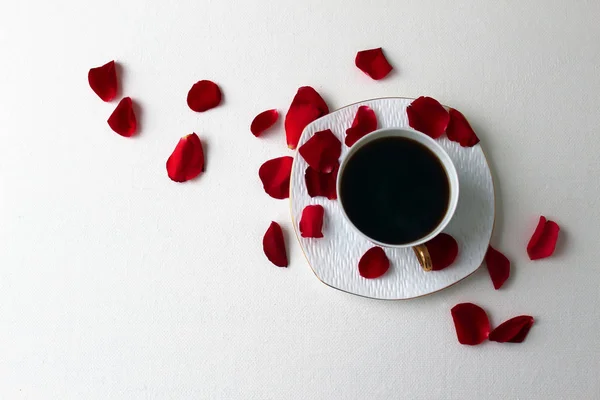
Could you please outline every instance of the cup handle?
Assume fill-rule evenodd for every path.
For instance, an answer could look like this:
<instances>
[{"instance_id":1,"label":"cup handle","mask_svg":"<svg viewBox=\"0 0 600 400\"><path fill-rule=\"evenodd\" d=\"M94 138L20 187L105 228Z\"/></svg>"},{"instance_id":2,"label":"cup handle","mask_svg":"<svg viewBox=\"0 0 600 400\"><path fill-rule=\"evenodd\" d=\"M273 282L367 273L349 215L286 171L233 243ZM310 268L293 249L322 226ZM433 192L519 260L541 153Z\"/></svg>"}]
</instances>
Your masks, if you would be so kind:
<instances>
[{"instance_id":1,"label":"cup handle","mask_svg":"<svg viewBox=\"0 0 600 400\"><path fill-rule=\"evenodd\" d=\"M428 272L431 271L433 267L431 258L428 250L426 245L422 244L412 247L412 248L417 258L419 263L424 271Z\"/></svg>"}]
</instances>

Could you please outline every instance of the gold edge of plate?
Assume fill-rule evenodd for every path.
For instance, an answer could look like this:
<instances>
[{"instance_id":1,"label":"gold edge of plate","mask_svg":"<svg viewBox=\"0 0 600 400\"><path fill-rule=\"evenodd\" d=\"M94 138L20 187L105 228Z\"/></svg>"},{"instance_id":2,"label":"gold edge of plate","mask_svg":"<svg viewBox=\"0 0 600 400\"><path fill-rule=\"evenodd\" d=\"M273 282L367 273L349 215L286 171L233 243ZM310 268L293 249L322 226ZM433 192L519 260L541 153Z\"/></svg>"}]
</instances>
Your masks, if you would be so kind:
<instances>
[{"instance_id":1,"label":"gold edge of plate","mask_svg":"<svg viewBox=\"0 0 600 400\"><path fill-rule=\"evenodd\" d=\"M292 207L292 189L293 185L290 185L289 200L289 207L294 233L301 250L311 270L315 276L320 282L329 287L344 293L369 299L384 301L397 301L417 299L435 294L453 286L468 278L481 268L483 262L475 269L470 273L462 278L446 286L435 291L417 296L403 298L387 299L367 296L347 291L331 285L323 281L316 273L309 259L299 238ZM488 159L484 149L480 144L476 145L480 147L487 165L490 172L494 202L494 215L492 228L488 242L488 248L496 226L496 195L494 179ZM414 98L408 97L403 97L391 96L389 97L382 97L364 100L349 104L339 108L327 114L328 115L334 112L362 103L379 100L394 99L414 100ZM292 177L295 166L295 162L292 163L291 175ZM295 149L294 162L297 156L297 151ZM443 104L444 107L449 108L449 106ZM304 131L301 136L303 136Z\"/></svg>"}]
</instances>

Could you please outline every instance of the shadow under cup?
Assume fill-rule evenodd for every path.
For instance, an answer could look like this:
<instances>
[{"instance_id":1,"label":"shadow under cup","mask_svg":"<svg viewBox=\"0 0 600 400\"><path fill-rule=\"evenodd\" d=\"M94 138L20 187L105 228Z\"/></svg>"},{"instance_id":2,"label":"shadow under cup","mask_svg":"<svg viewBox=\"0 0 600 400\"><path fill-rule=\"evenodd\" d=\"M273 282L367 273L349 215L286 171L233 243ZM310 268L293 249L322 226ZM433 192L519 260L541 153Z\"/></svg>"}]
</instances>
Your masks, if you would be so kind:
<instances>
[{"instance_id":1,"label":"shadow under cup","mask_svg":"<svg viewBox=\"0 0 600 400\"><path fill-rule=\"evenodd\" d=\"M362 235L372 242L381 246L400 248L419 246L441 233L450 221L454 213L458 202L459 186L457 172L450 158L437 142L424 134L410 129L389 128L378 130L362 138L352 146L340 166L336 184L339 199L343 213L348 222Z\"/></svg>"}]
</instances>

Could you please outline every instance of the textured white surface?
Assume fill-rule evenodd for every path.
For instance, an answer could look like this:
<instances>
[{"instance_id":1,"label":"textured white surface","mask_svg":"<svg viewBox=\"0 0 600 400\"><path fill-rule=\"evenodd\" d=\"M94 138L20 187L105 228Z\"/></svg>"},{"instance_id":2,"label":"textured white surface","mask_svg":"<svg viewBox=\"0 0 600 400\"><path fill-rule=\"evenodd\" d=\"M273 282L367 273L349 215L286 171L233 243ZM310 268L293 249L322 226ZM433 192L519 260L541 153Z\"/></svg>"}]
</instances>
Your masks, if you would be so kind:
<instances>
[{"instance_id":1,"label":"textured white surface","mask_svg":"<svg viewBox=\"0 0 600 400\"><path fill-rule=\"evenodd\" d=\"M600 289L598 238L600 219L600 46L600 1L527 0L521 1L442 0L304 1L156 0L2 1L0 22L0 399L19 399L312 399L425 399L600 399ZM266 197L256 173L264 160L288 154L280 124L259 141L249 133L249 123L258 112L275 107L284 112L300 85L312 85L325 96L332 110L363 99L428 94L463 111L480 135L495 180L497 218L492 243L513 260L513 274L502 290L494 291L484 267L457 285L433 295L402 302L378 301L345 294L317 281L294 237L288 202ZM463 300L483 305L494 325L525 312L537 318L526 342L519 345L483 344L474 348L457 344L449 309ZM142 110L140 136L131 140L116 136L104 123L116 104L104 104L87 88L87 69L114 58L122 64L123 94L136 98ZM207 171L199 180L179 186L166 178L165 161L180 137L195 130L206 144ZM534 263L528 260L524 248L541 212L564 227L555 257ZM192 82L208 78L221 84L225 98L223 106L201 115L190 112L184 100ZM396 70L388 79L375 83L352 65L356 50L382 46ZM290 268L278 269L269 264L262 252L260 239L273 219L283 224L289 249Z\"/></svg>"},{"instance_id":2,"label":"textured white surface","mask_svg":"<svg viewBox=\"0 0 600 400\"><path fill-rule=\"evenodd\" d=\"M345 219L339 202L320 197L310 198L306 188L304 174L308 164L297 152L292 172L290 201L295 230L310 266L322 282L343 291L377 299L408 299L436 292L453 284L471 274L481 265L489 244L494 222L494 191L491 173L480 145L465 149L457 143L450 141L444 136L437 141L451 158L456 168L459 179L460 191L459 201L454 217L444 231L454 237L459 244L459 255L452 266L442 271L424 272L420 266L411 249L400 249L384 248L390 262L390 268L385 275L377 279L365 279L359 275L357 265L362 254L374 245L357 232ZM406 110L412 99L388 98L362 102L335 111L307 126L299 142L300 147L316 132L329 128L344 143L345 131L351 124L359 106L366 105L372 108L378 116L378 128L409 128ZM321 204L325 210L323 233L325 237L317 239L300 237L298 225L303 208L311 204ZM343 145L340 163L346 156L350 148Z\"/></svg>"}]
</instances>

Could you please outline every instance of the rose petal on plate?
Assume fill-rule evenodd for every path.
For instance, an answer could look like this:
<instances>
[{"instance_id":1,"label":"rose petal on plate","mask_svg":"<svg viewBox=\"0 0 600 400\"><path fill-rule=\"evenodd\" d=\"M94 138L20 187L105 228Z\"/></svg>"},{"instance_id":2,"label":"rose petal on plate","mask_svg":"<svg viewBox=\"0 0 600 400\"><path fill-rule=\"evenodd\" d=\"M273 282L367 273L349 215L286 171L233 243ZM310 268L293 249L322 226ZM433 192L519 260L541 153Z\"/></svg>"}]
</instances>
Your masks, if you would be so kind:
<instances>
[{"instance_id":1,"label":"rose petal on plate","mask_svg":"<svg viewBox=\"0 0 600 400\"><path fill-rule=\"evenodd\" d=\"M328 106L319 94L311 87L305 86L299 88L294 98L286 115L284 125L286 133L287 144L290 149L296 148L301 135L305 127L311 122L329 113Z\"/></svg>"},{"instance_id":2,"label":"rose petal on plate","mask_svg":"<svg viewBox=\"0 0 600 400\"><path fill-rule=\"evenodd\" d=\"M108 102L116 97L118 85L115 65L115 61L111 61L102 66L90 69L88 73L88 81L91 88L103 101Z\"/></svg>"},{"instance_id":3,"label":"rose petal on plate","mask_svg":"<svg viewBox=\"0 0 600 400\"><path fill-rule=\"evenodd\" d=\"M330 129L324 129L326 130L317 132L300 147L298 151L304 160L314 169L320 172L329 173L338 165L340 156L342 153L342 142L333 133Z\"/></svg>"},{"instance_id":4,"label":"rose petal on plate","mask_svg":"<svg viewBox=\"0 0 600 400\"><path fill-rule=\"evenodd\" d=\"M383 79L393 68L387 60L383 52L382 48L375 48L373 49L359 51L356 56L355 61L355 65L362 71L373 79L378 80Z\"/></svg>"},{"instance_id":5,"label":"rose petal on plate","mask_svg":"<svg viewBox=\"0 0 600 400\"><path fill-rule=\"evenodd\" d=\"M407 108L407 112L409 124L411 127L435 139L440 137L445 131L448 125L450 119L449 114L443 106L436 100L430 97L421 96L412 102Z\"/></svg>"},{"instance_id":6,"label":"rose petal on plate","mask_svg":"<svg viewBox=\"0 0 600 400\"><path fill-rule=\"evenodd\" d=\"M449 111L449 121L446 130L447 137L452 141L457 142L464 147L471 147L479 143L479 139L463 114L456 109L450 108Z\"/></svg>"},{"instance_id":7,"label":"rose petal on plate","mask_svg":"<svg viewBox=\"0 0 600 400\"><path fill-rule=\"evenodd\" d=\"M458 254L458 245L455 239L451 235L444 233L440 233L425 244L429 253L433 266L432 270L435 271L443 270L452 264L455 260Z\"/></svg>"},{"instance_id":8,"label":"rose petal on plate","mask_svg":"<svg viewBox=\"0 0 600 400\"><path fill-rule=\"evenodd\" d=\"M307 205L303 210L301 218L299 225L300 232L302 237L307 238L322 238L323 236L322 230L324 214L324 208L320 205Z\"/></svg>"},{"instance_id":9,"label":"rose petal on plate","mask_svg":"<svg viewBox=\"0 0 600 400\"><path fill-rule=\"evenodd\" d=\"M322 173L309 166L305 172L305 181L308 193L310 197L315 197L322 196L332 200L338 199L337 198L336 184L339 167L339 163L338 162L330 173Z\"/></svg>"},{"instance_id":10,"label":"rose petal on plate","mask_svg":"<svg viewBox=\"0 0 600 400\"><path fill-rule=\"evenodd\" d=\"M486 312L480 307L471 303L462 303L452 307L451 312L459 343L467 345L476 345L481 343L487 339L490 333L490 324Z\"/></svg>"},{"instance_id":11,"label":"rose petal on plate","mask_svg":"<svg viewBox=\"0 0 600 400\"><path fill-rule=\"evenodd\" d=\"M253 120L251 124L250 130L254 136L259 137L262 133L268 129L273 126L278 119L279 115L278 111L275 109L271 109L262 112L256 116Z\"/></svg>"},{"instance_id":12,"label":"rose petal on plate","mask_svg":"<svg viewBox=\"0 0 600 400\"><path fill-rule=\"evenodd\" d=\"M540 216L539 222L527 246L527 252L531 260L535 260L550 257L554 252L559 234L560 228L556 222L548 220L543 216Z\"/></svg>"},{"instance_id":13,"label":"rose petal on plate","mask_svg":"<svg viewBox=\"0 0 600 400\"><path fill-rule=\"evenodd\" d=\"M136 117L133 108L133 103L130 97L124 97L119 103L107 121L112 130L118 134L125 137L130 137L135 134L137 127Z\"/></svg>"},{"instance_id":14,"label":"rose petal on plate","mask_svg":"<svg viewBox=\"0 0 600 400\"><path fill-rule=\"evenodd\" d=\"M270 225L263 238L263 250L267 258L275 265L279 267L288 267L288 260L284 238L282 230L279 224L273 221Z\"/></svg>"},{"instance_id":15,"label":"rose petal on plate","mask_svg":"<svg viewBox=\"0 0 600 400\"><path fill-rule=\"evenodd\" d=\"M310 139L299 148L299 153L312 168L320 172L326 173L330 173L339 162L339 158L341 154L341 141L335 136L331 130L327 129L315 133Z\"/></svg>"},{"instance_id":16,"label":"rose petal on plate","mask_svg":"<svg viewBox=\"0 0 600 400\"><path fill-rule=\"evenodd\" d=\"M507 257L500 252L489 246L488 250L485 257L485 260L489 274L495 289L498 290L510 276L510 262Z\"/></svg>"},{"instance_id":17,"label":"rose petal on plate","mask_svg":"<svg viewBox=\"0 0 600 400\"><path fill-rule=\"evenodd\" d=\"M357 141L369 133L374 132L377 128L377 118L375 113L369 106L359 106L351 127L346 130L345 145L350 147Z\"/></svg>"},{"instance_id":18,"label":"rose petal on plate","mask_svg":"<svg viewBox=\"0 0 600 400\"><path fill-rule=\"evenodd\" d=\"M390 262L386 255L384 250L380 247L375 246L366 251L361 258L358 265L359 272L362 277L369 279L377 278L385 274L389 268Z\"/></svg>"},{"instance_id":19,"label":"rose petal on plate","mask_svg":"<svg viewBox=\"0 0 600 400\"><path fill-rule=\"evenodd\" d=\"M173 152L167 161L166 166L169 178L176 182L184 182L194 178L204 171L204 155L202 145L199 137L194 132L181 138L178 143Z\"/></svg>"},{"instance_id":20,"label":"rose petal on plate","mask_svg":"<svg viewBox=\"0 0 600 400\"><path fill-rule=\"evenodd\" d=\"M284 199L289 197L290 178L293 161L293 157L288 156L281 157L269 160L262 164L259 170L259 178L261 179L265 192L275 199Z\"/></svg>"},{"instance_id":21,"label":"rose petal on plate","mask_svg":"<svg viewBox=\"0 0 600 400\"><path fill-rule=\"evenodd\" d=\"M196 82L189 91L187 97L187 105L194 111L199 112L203 112L213 108L220 104L222 97L221 91L218 85L209 80L201 80Z\"/></svg>"},{"instance_id":22,"label":"rose petal on plate","mask_svg":"<svg viewBox=\"0 0 600 400\"><path fill-rule=\"evenodd\" d=\"M510 319L497 326L489 335L489 340L502 343L506 342L515 343L520 343L524 341L534 322L534 318L532 316L522 315Z\"/></svg>"}]
</instances>

